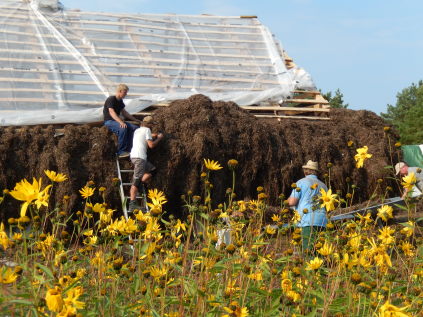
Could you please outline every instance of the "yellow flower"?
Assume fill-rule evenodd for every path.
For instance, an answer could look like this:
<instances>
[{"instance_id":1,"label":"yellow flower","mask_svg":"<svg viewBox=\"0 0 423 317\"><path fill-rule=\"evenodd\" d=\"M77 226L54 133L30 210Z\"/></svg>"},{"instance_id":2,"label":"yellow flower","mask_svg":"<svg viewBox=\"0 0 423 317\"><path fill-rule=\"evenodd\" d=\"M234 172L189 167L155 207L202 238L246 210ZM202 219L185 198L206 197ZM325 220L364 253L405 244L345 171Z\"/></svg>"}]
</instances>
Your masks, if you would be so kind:
<instances>
[{"instance_id":1,"label":"yellow flower","mask_svg":"<svg viewBox=\"0 0 423 317\"><path fill-rule=\"evenodd\" d=\"M387 245L391 244L395 241L395 237L394 237L390 234L393 234L395 231L396 230L392 229L388 226L381 229L379 229L380 235L377 237L381 240L382 244L386 244Z\"/></svg>"},{"instance_id":2,"label":"yellow flower","mask_svg":"<svg viewBox=\"0 0 423 317\"><path fill-rule=\"evenodd\" d=\"M299 302L301 299L301 295L298 293L292 290L290 291L288 291L286 295L292 302Z\"/></svg>"},{"instance_id":3,"label":"yellow flower","mask_svg":"<svg viewBox=\"0 0 423 317\"><path fill-rule=\"evenodd\" d=\"M150 275L157 280L158 280L162 277L167 275L168 271L168 268L166 267L161 267L161 268L157 266L152 266L149 270Z\"/></svg>"},{"instance_id":4,"label":"yellow flower","mask_svg":"<svg viewBox=\"0 0 423 317\"><path fill-rule=\"evenodd\" d=\"M15 282L18 277L18 276L14 271L14 270L8 267L2 266L0 269L0 283L3 284L9 284Z\"/></svg>"},{"instance_id":5,"label":"yellow flower","mask_svg":"<svg viewBox=\"0 0 423 317\"><path fill-rule=\"evenodd\" d=\"M356 150L358 154L355 155L354 158L357 163L356 164L356 168L360 168L363 167L364 163L365 160L372 157L372 154L367 154L368 148L369 147L365 146L361 148L359 148Z\"/></svg>"},{"instance_id":6,"label":"yellow flower","mask_svg":"<svg viewBox=\"0 0 423 317\"><path fill-rule=\"evenodd\" d=\"M413 221L408 221L408 222L404 224L404 228L402 228L400 232L403 234L407 237L413 236L412 235L414 231L414 225L415 225Z\"/></svg>"},{"instance_id":7,"label":"yellow flower","mask_svg":"<svg viewBox=\"0 0 423 317\"><path fill-rule=\"evenodd\" d=\"M65 306L72 306L73 308L80 309L84 308L85 304L77 299L83 294L83 289L80 285L69 290L66 295L68 296L64 299Z\"/></svg>"},{"instance_id":8,"label":"yellow flower","mask_svg":"<svg viewBox=\"0 0 423 317\"><path fill-rule=\"evenodd\" d=\"M247 274L247 277L253 280L259 281L263 280L262 272L258 271L257 272L249 274L248 276Z\"/></svg>"},{"instance_id":9,"label":"yellow flower","mask_svg":"<svg viewBox=\"0 0 423 317\"><path fill-rule=\"evenodd\" d=\"M390 304L389 300L387 300L379 309L379 317L406 317L413 316L404 312L402 312L408 308L407 306L402 308L400 308L394 305Z\"/></svg>"},{"instance_id":10,"label":"yellow flower","mask_svg":"<svg viewBox=\"0 0 423 317\"><path fill-rule=\"evenodd\" d=\"M233 169L234 168L238 165L238 161L234 159L230 159L228 162L228 167Z\"/></svg>"},{"instance_id":11,"label":"yellow flower","mask_svg":"<svg viewBox=\"0 0 423 317\"><path fill-rule=\"evenodd\" d=\"M211 160L207 159L204 159L204 163L206 168L210 170L218 170L222 169L222 166L216 161Z\"/></svg>"},{"instance_id":12,"label":"yellow flower","mask_svg":"<svg viewBox=\"0 0 423 317\"><path fill-rule=\"evenodd\" d=\"M34 177L32 185L25 179L20 182L16 184L15 188L11 191L10 190L10 195L17 200L24 201L20 211L21 217L25 217L27 208L34 200L36 203L38 209L42 205L46 206L48 205L47 201L49 197L48 191L51 185L46 186L42 191L41 186L42 181L41 178L37 181Z\"/></svg>"},{"instance_id":13,"label":"yellow flower","mask_svg":"<svg viewBox=\"0 0 423 317\"><path fill-rule=\"evenodd\" d=\"M328 189L327 193L322 187L320 190L321 196L320 198L322 201L320 208L325 207L325 208L327 212L331 211L335 209L335 202L339 202L338 201L336 198L336 194L332 194L332 189Z\"/></svg>"},{"instance_id":14,"label":"yellow flower","mask_svg":"<svg viewBox=\"0 0 423 317\"><path fill-rule=\"evenodd\" d=\"M384 205L378 209L378 213L377 216L382 219L382 220L386 222L393 217L392 212L393 214L393 209L391 206L387 205Z\"/></svg>"},{"instance_id":15,"label":"yellow flower","mask_svg":"<svg viewBox=\"0 0 423 317\"><path fill-rule=\"evenodd\" d=\"M104 204L96 203L94 204L96 205L90 204L92 203L87 203L87 206L91 208L93 212L101 213L105 211L106 208L105 208Z\"/></svg>"},{"instance_id":16,"label":"yellow flower","mask_svg":"<svg viewBox=\"0 0 423 317\"><path fill-rule=\"evenodd\" d=\"M230 315L225 314L222 317L228 316L227 317L231 316L232 317L247 317L248 315L248 311L247 307L240 307L238 303L239 302L234 301L230 303L229 307L223 307L223 308L226 312L230 314Z\"/></svg>"},{"instance_id":17,"label":"yellow flower","mask_svg":"<svg viewBox=\"0 0 423 317\"><path fill-rule=\"evenodd\" d=\"M333 253L334 249L334 246L326 241L325 241L323 245L317 252L324 256L327 256Z\"/></svg>"},{"instance_id":18,"label":"yellow flower","mask_svg":"<svg viewBox=\"0 0 423 317\"><path fill-rule=\"evenodd\" d=\"M276 229L270 225L267 225L265 229L265 232L270 235L274 235L276 233Z\"/></svg>"},{"instance_id":19,"label":"yellow flower","mask_svg":"<svg viewBox=\"0 0 423 317\"><path fill-rule=\"evenodd\" d=\"M49 289L46 294L45 298L47 306L49 310L54 312L58 312L58 313L62 311L64 304L63 298L62 297L60 288L56 285L53 289Z\"/></svg>"},{"instance_id":20,"label":"yellow flower","mask_svg":"<svg viewBox=\"0 0 423 317\"><path fill-rule=\"evenodd\" d=\"M307 270L316 270L320 268L323 263L323 260L317 257L314 258L314 259L307 263L306 271Z\"/></svg>"},{"instance_id":21,"label":"yellow flower","mask_svg":"<svg viewBox=\"0 0 423 317\"><path fill-rule=\"evenodd\" d=\"M87 187L89 186L85 186L80 190L79 191L80 193L83 198L86 199L94 194L95 190L95 188Z\"/></svg>"},{"instance_id":22,"label":"yellow flower","mask_svg":"<svg viewBox=\"0 0 423 317\"><path fill-rule=\"evenodd\" d=\"M7 233L5 232L4 225L2 222L0 225L0 245L2 245L5 251L10 245L11 247L12 243L8 237Z\"/></svg>"},{"instance_id":23,"label":"yellow flower","mask_svg":"<svg viewBox=\"0 0 423 317\"><path fill-rule=\"evenodd\" d=\"M179 220L181 219L178 219L176 224L174 226L174 230L175 228L177 233L178 232L181 230L186 231L186 227L185 223L183 223Z\"/></svg>"},{"instance_id":24,"label":"yellow flower","mask_svg":"<svg viewBox=\"0 0 423 317\"><path fill-rule=\"evenodd\" d=\"M276 222L276 223L281 221L281 216L276 214L273 214L271 218L272 220L272 221Z\"/></svg>"},{"instance_id":25,"label":"yellow flower","mask_svg":"<svg viewBox=\"0 0 423 317\"><path fill-rule=\"evenodd\" d=\"M412 172L407 175L403 177L403 181L401 184L404 188L408 190L412 190L413 186L416 184L417 180L415 175L414 172Z\"/></svg>"},{"instance_id":26,"label":"yellow flower","mask_svg":"<svg viewBox=\"0 0 423 317\"><path fill-rule=\"evenodd\" d=\"M283 292L287 293L287 292L292 290L292 281L290 279L286 278L281 281L281 287L283 291Z\"/></svg>"},{"instance_id":27,"label":"yellow flower","mask_svg":"<svg viewBox=\"0 0 423 317\"><path fill-rule=\"evenodd\" d=\"M406 241L402 243L400 247L406 256L411 257L415 255L414 250L414 246L410 243L407 241Z\"/></svg>"},{"instance_id":28,"label":"yellow flower","mask_svg":"<svg viewBox=\"0 0 423 317\"><path fill-rule=\"evenodd\" d=\"M56 182L62 182L66 180L67 180L67 176L65 174L59 173L54 172L56 171L45 170L44 172L51 181Z\"/></svg>"}]
</instances>

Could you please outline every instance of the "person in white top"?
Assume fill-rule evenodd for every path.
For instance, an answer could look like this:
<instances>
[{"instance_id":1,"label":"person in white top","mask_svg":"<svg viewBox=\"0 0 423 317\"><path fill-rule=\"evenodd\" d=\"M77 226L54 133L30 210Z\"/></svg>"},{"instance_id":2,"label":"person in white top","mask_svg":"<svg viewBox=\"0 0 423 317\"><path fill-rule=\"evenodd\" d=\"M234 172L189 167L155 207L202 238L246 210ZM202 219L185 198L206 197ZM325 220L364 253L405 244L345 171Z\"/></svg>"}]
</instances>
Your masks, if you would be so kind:
<instances>
[{"instance_id":1,"label":"person in white top","mask_svg":"<svg viewBox=\"0 0 423 317\"><path fill-rule=\"evenodd\" d=\"M141 123L139 128L134 132L133 141L133 146L130 155L131 161L134 165L134 174L132 184L130 190L130 194L129 211L132 212L136 209L140 209L136 202L136 198L138 191L142 185L151 181L152 173L156 168L151 163L147 161L147 148L154 148L160 141L164 137L162 133L156 134L151 134L151 128L154 123L152 116L146 116Z\"/></svg>"}]
</instances>

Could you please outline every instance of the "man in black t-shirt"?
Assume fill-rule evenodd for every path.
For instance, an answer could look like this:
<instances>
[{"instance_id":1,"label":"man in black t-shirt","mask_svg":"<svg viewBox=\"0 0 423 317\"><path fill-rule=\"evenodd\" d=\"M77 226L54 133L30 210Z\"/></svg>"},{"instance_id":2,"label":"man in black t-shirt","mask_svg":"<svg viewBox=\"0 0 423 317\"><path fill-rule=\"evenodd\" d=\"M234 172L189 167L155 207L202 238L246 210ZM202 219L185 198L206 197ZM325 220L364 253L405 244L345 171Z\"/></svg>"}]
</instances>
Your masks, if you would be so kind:
<instances>
[{"instance_id":1,"label":"man in black t-shirt","mask_svg":"<svg viewBox=\"0 0 423 317\"><path fill-rule=\"evenodd\" d=\"M107 128L118 136L118 149L117 153L120 158L128 157L132 146L133 132L140 126L126 122L120 118L120 114L126 119L138 122L140 121L127 112L123 100L126 96L129 89L127 85L121 84L117 87L115 96L111 96L106 99L103 110L104 120L104 124Z\"/></svg>"}]
</instances>

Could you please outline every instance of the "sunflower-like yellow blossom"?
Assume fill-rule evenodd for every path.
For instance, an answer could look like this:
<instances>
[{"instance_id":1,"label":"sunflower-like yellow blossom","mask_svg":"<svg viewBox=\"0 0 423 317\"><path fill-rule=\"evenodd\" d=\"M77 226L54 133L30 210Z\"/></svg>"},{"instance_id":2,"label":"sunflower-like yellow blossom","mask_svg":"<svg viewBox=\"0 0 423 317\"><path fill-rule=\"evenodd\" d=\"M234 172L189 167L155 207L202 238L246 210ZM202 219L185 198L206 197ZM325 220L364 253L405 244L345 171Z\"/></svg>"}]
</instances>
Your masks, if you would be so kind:
<instances>
[{"instance_id":1,"label":"sunflower-like yellow blossom","mask_svg":"<svg viewBox=\"0 0 423 317\"><path fill-rule=\"evenodd\" d=\"M378 211L377 215L379 218L386 222L390 219L393 218L393 209L391 206L387 205L384 205L376 210Z\"/></svg>"},{"instance_id":2,"label":"sunflower-like yellow blossom","mask_svg":"<svg viewBox=\"0 0 423 317\"><path fill-rule=\"evenodd\" d=\"M95 191L95 188L90 187L88 186L84 186L83 188L79 190L79 191L81 195L84 199L87 199L93 195Z\"/></svg>"},{"instance_id":3,"label":"sunflower-like yellow blossom","mask_svg":"<svg viewBox=\"0 0 423 317\"><path fill-rule=\"evenodd\" d=\"M385 227L379 230L380 234L381 235L378 235L379 240L381 240L381 243L387 245L391 244L395 242L395 237L392 236L392 234L396 231L388 226Z\"/></svg>"},{"instance_id":4,"label":"sunflower-like yellow blossom","mask_svg":"<svg viewBox=\"0 0 423 317\"><path fill-rule=\"evenodd\" d=\"M150 198L152 202L152 205L162 205L166 203L167 201L167 200L163 192L158 190L159 189L150 189L148 192L148 198Z\"/></svg>"},{"instance_id":5,"label":"sunflower-like yellow blossom","mask_svg":"<svg viewBox=\"0 0 423 317\"><path fill-rule=\"evenodd\" d=\"M77 309L82 309L85 307L85 303L82 302L78 300L80 296L84 293L83 287L79 286L77 286L67 291L66 296L66 298L64 298L64 302L66 306L71 307Z\"/></svg>"},{"instance_id":6,"label":"sunflower-like yellow blossom","mask_svg":"<svg viewBox=\"0 0 423 317\"><path fill-rule=\"evenodd\" d=\"M158 280L163 277L167 275L168 271L168 268L164 266L162 267L156 266L154 266L150 267L149 270L148 270L150 274L154 279Z\"/></svg>"},{"instance_id":7,"label":"sunflower-like yellow blossom","mask_svg":"<svg viewBox=\"0 0 423 317\"><path fill-rule=\"evenodd\" d=\"M405 189L409 191L412 190L417 181L416 177L414 173L415 172L412 172L402 178L403 182L401 184L404 188Z\"/></svg>"},{"instance_id":8,"label":"sunflower-like yellow blossom","mask_svg":"<svg viewBox=\"0 0 423 317\"><path fill-rule=\"evenodd\" d=\"M281 215L275 214L273 214L271 218L272 220L273 221L277 223L279 223L281 220Z\"/></svg>"},{"instance_id":9,"label":"sunflower-like yellow blossom","mask_svg":"<svg viewBox=\"0 0 423 317\"><path fill-rule=\"evenodd\" d=\"M62 296L61 289L57 286L53 287L55 288L49 289L48 289L45 297L46 303L47 306L50 311L60 313L62 310L64 306L64 302Z\"/></svg>"},{"instance_id":10,"label":"sunflower-like yellow blossom","mask_svg":"<svg viewBox=\"0 0 423 317\"><path fill-rule=\"evenodd\" d=\"M233 294L238 291L242 289L241 288L236 286L236 280L229 279L226 286L225 290L225 294Z\"/></svg>"},{"instance_id":11,"label":"sunflower-like yellow blossom","mask_svg":"<svg viewBox=\"0 0 423 317\"><path fill-rule=\"evenodd\" d=\"M87 206L91 208L93 212L100 213L104 212L106 208L104 204L100 203L95 203L94 205L91 203L87 203Z\"/></svg>"},{"instance_id":12,"label":"sunflower-like yellow blossom","mask_svg":"<svg viewBox=\"0 0 423 317\"><path fill-rule=\"evenodd\" d=\"M121 218L116 220L105 228L103 231L107 231L113 236L118 234L118 233L122 235L129 235L136 231L138 228L136 224L134 219L130 218L127 221L122 215Z\"/></svg>"},{"instance_id":13,"label":"sunflower-like yellow blossom","mask_svg":"<svg viewBox=\"0 0 423 317\"><path fill-rule=\"evenodd\" d=\"M261 271L257 271L257 272L252 273L246 276L249 278L253 280L259 281L263 280L263 276Z\"/></svg>"},{"instance_id":14,"label":"sunflower-like yellow blossom","mask_svg":"<svg viewBox=\"0 0 423 317\"><path fill-rule=\"evenodd\" d=\"M298 292L291 290L286 293L287 298L291 300L293 302L299 302L301 300L301 296Z\"/></svg>"},{"instance_id":15,"label":"sunflower-like yellow blossom","mask_svg":"<svg viewBox=\"0 0 423 317\"><path fill-rule=\"evenodd\" d=\"M42 181L40 177L38 181L33 177L33 184L29 183L25 178L20 182L16 184L15 188L8 193L17 200L24 201L20 211L20 216L23 217L26 215L26 211L29 205L34 201L38 209L42 206L48 206L49 192L48 192L52 185L48 185L41 191Z\"/></svg>"},{"instance_id":16,"label":"sunflower-like yellow blossom","mask_svg":"<svg viewBox=\"0 0 423 317\"><path fill-rule=\"evenodd\" d=\"M113 214L115 210L111 209L107 209L100 213L100 222L103 224L107 224L111 222Z\"/></svg>"},{"instance_id":17,"label":"sunflower-like yellow blossom","mask_svg":"<svg viewBox=\"0 0 423 317\"><path fill-rule=\"evenodd\" d=\"M185 223L181 222L179 218L173 228L177 231L175 232L180 232L181 230L186 231L186 227Z\"/></svg>"},{"instance_id":18,"label":"sunflower-like yellow blossom","mask_svg":"<svg viewBox=\"0 0 423 317\"><path fill-rule=\"evenodd\" d=\"M282 279L281 283L281 287L284 293L288 293L287 292L292 290L292 281L288 278L284 278L286 279Z\"/></svg>"},{"instance_id":19,"label":"sunflower-like yellow blossom","mask_svg":"<svg viewBox=\"0 0 423 317\"><path fill-rule=\"evenodd\" d=\"M317 257L313 258L315 259L310 260L307 264L306 270L316 270L320 268L323 263L323 260Z\"/></svg>"},{"instance_id":20,"label":"sunflower-like yellow blossom","mask_svg":"<svg viewBox=\"0 0 423 317\"><path fill-rule=\"evenodd\" d=\"M296 209L295 211L294 209L294 214L291 220L294 223L292 224L296 224L300 222L301 220L301 216Z\"/></svg>"},{"instance_id":21,"label":"sunflower-like yellow blossom","mask_svg":"<svg viewBox=\"0 0 423 317\"><path fill-rule=\"evenodd\" d=\"M321 202L320 208L325 208L327 212L331 211L335 209L335 203L339 201L336 199L337 195L336 194L332 194L332 189L328 189L327 193L324 189L325 188L321 188L320 191L321 196L319 198L321 199L322 203Z\"/></svg>"},{"instance_id":22,"label":"sunflower-like yellow blossom","mask_svg":"<svg viewBox=\"0 0 423 317\"><path fill-rule=\"evenodd\" d=\"M52 250L53 246L56 241L55 237L49 233L48 233L43 241L37 241L36 244L37 248L41 249L42 252L44 256L46 255L48 251Z\"/></svg>"},{"instance_id":23,"label":"sunflower-like yellow blossom","mask_svg":"<svg viewBox=\"0 0 423 317\"><path fill-rule=\"evenodd\" d=\"M410 243L408 241L404 241L400 246L401 249L405 255L409 257L413 257L415 254L414 250L414 246Z\"/></svg>"},{"instance_id":24,"label":"sunflower-like yellow blossom","mask_svg":"<svg viewBox=\"0 0 423 317\"><path fill-rule=\"evenodd\" d=\"M238 161L234 159L230 159L227 164L228 164L228 167L233 169L238 165Z\"/></svg>"},{"instance_id":25,"label":"sunflower-like yellow blossom","mask_svg":"<svg viewBox=\"0 0 423 317\"><path fill-rule=\"evenodd\" d=\"M356 162L356 168L362 168L364 165L364 161L367 159L372 157L372 154L367 153L369 147L365 146L361 148L356 149L357 153L354 157L354 158Z\"/></svg>"},{"instance_id":26,"label":"sunflower-like yellow blossom","mask_svg":"<svg viewBox=\"0 0 423 317\"><path fill-rule=\"evenodd\" d=\"M3 266L1 267L0 268L0 284L9 284L13 283L17 280L18 276L15 271L11 268Z\"/></svg>"},{"instance_id":27,"label":"sunflower-like yellow blossom","mask_svg":"<svg viewBox=\"0 0 423 317\"><path fill-rule=\"evenodd\" d=\"M217 161L206 159L204 159L204 164L206 168L213 171L222 169L223 168Z\"/></svg>"},{"instance_id":28,"label":"sunflower-like yellow blossom","mask_svg":"<svg viewBox=\"0 0 423 317\"><path fill-rule=\"evenodd\" d=\"M274 235L276 233L276 229L272 226L271 225L267 225L265 228L265 232L269 235Z\"/></svg>"},{"instance_id":29,"label":"sunflower-like yellow blossom","mask_svg":"<svg viewBox=\"0 0 423 317\"><path fill-rule=\"evenodd\" d=\"M404 227L399 232L407 237L411 237L413 235L414 231L415 223L412 221L408 221L408 222L404 224Z\"/></svg>"},{"instance_id":30,"label":"sunflower-like yellow blossom","mask_svg":"<svg viewBox=\"0 0 423 317\"><path fill-rule=\"evenodd\" d=\"M12 244L12 243L8 237L7 233L5 232L4 225L3 223L0 223L0 246L1 244L4 250L5 250L11 246Z\"/></svg>"},{"instance_id":31,"label":"sunflower-like yellow blossom","mask_svg":"<svg viewBox=\"0 0 423 317\"><path fill-rule=\"evenodd\" d=\"M326 241L325 241L323 245L317 252L324 256L328 256L332 254L335 248L334 245Z\"/></svg>"},{"instance_id":32,"label":"sunflower-like yellow blossom","mask_svg":"<svg viewBox=\"0 0 423 317\"><path fill-rule=\"evenodd\" d=\"M379 312L378 317L408 317L412 316L412 315L405 312L405 310L409 307L404 307L400 308L396 306L391 304L389 300L388 300L379 308Z\"/></svg>"},{"instance_id":33,"label":"sunflower-like yellow blossom","mask_svg":"<svg viewBox=\"0 0 423 317\"><path fill-rule=\"evenodd\" d=\"M66 175L61 173L57 173L56 171L45 170L44 172L51 181L56 182L62 182L68 179Z\"/></svg>"},{"instance_id":34,"label":"sunflower-like yellow blossom","mask_svg":"<svg viewBox=\"0 0 423 317\"><path fill-rule=\"evenodd\" d=\"M240 307L238 303L239 302L234 301L230 303L229 307L223 307L223 309L230 315L226 314L222 315L222 317L246 317L249 315L248 308L246 307Z\"/></svg>"}]
</instances>

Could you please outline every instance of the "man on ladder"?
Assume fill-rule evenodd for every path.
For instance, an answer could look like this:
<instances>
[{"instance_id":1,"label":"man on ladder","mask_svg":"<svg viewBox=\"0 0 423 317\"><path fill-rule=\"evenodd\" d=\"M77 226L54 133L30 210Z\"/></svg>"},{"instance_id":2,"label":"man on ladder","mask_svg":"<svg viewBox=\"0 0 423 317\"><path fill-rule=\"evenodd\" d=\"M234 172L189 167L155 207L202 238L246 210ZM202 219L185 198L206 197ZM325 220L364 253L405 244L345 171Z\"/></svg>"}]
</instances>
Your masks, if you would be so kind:
<instances>
[{"instance_id":1,"label":"man on ladder","mask_svg":"<svg viewBox=\"0 0 423 317\"><path fill-rule=\"evenodd\" d=\"M151 128L154 123L152 116L146 116L141 123L139 129L135 130L133 140L133 146L130 155L131 161L134 166L134 171L132 184L130 190L129 212L132 212L137 209L141 209L141 207L137 204L136 199L138 191L142 189L144 190L143 186L151 180L152 174L156 169L151 163L147 161L147 148L154 148L160 141L164 137L162 133L157 134L157 136L151 133Z\"/></svg>"}]
</instances>

